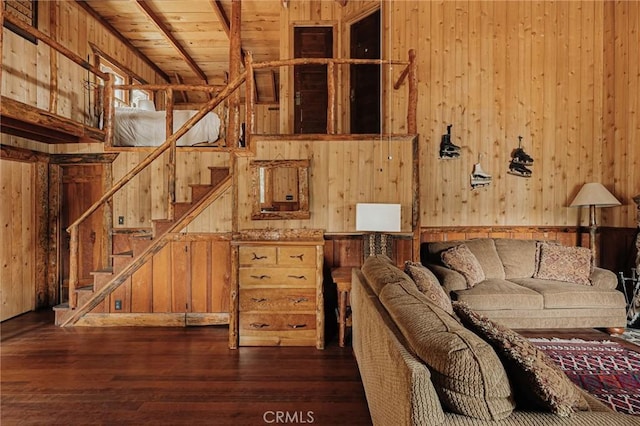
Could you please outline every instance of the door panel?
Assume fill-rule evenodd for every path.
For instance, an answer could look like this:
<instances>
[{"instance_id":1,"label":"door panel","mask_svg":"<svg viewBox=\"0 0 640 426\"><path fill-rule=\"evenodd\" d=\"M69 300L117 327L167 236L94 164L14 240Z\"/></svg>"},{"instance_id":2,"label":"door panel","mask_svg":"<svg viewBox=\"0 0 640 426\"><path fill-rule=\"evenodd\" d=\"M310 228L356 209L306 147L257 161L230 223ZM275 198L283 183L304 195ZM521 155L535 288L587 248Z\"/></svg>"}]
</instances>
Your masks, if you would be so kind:
<instances>
[{"instance_id":1,"label":"door panel","mask_svg":"<svg viewBox=\"0 0 640 426\"><path fill-rule=\"evenodd\" d=\"M351 79L350 107L351 117L351 133L381 133L380 99L381 95L380 83L381 79L380 65L352 65L350 69ZM380 59L380 10L351 25L351 59Z\"/></svg>"},{"instance_id":2,"label":"door panel","mask_svg":"<svg viewBox=\"0 0 640 426\"><path fill-rule=\"evenodd\" d=\"M61 225L61 255L62 277L61 302L68 300L69 259L70 236L65 230L95 202L100 198L103 192L103 164L88 164L86 165L68 165L62 166L62 185L60 221ZM78 277L80 286L88 285L94 281L90 273L105 266L101 264L105 256L103 252L104 242L103 207L101 207L79 226L79 266Z\"/></svg>"},{"instance_id":3,"label":"door panel","mask_svg":"<svg viewBox=\"0 0 640 426\"><path fill-rule=\"evenodd\" d=\"M294 105L294 133L327 133L327 109L328 105L327 84L327 65L300 65L294 67L294 92L295 96ZM295 27L294 32L294 58L333 58L333 32L332 27Z\"/></svg>"}]
</instances>

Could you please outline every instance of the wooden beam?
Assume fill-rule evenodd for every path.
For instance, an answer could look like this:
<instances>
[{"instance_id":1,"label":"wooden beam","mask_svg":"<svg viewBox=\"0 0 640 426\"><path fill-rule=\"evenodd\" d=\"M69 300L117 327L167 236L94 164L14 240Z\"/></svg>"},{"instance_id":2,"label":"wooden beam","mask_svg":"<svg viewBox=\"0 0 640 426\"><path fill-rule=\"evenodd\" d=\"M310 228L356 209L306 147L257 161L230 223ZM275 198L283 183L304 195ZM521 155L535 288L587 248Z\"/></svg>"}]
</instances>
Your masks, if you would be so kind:
<instances>
[{"instance_id":1,"label":"wooden beam","mask_svg":"<svg viewBox=\"0 0 640 426\"><path fill-rule=\"evenodd\" d=\"M230 21L222 6L220 0L209 0L209 1L223 28L229 40L231 36ZM246 62L246 52L241 46L240 48L242 63L245 64Z\"/></svg>"},{"instance_id":2,"label":"wooden beam","mask_svg":"<svg viewBox=\"0 0 640 426\"><path fill-rule=\"evenodd\" d=\"M169 42L178 52L183 59L200 79L207 83L208 79L206 75L181 45L180 43L173 35L160 19L160 18L150 7L144 0L136 0L136 3L153 22Z\"/></svg>"},{"instance_id":3,"label":"wooden beam","mask_svg":"<svg viewBox=\"0 0 640 426\"><path fill-rule=\"evenodd\" d=\"M229 64L229 79L233 81L240 74L241 54L240 56L241 42L241 4L240 0L232 0L231 24L230 29ZM228 100L229 108L228 126L227 131L226 145L234 147L238 146L240 119L239 109L240 99L240 93L237 91L230 95Z\"/></svg>"},{"instance_id":4,"label":"wooden beam","mask_svg":"<svg viewBox=\"0 0 640 426\"><path fill-rule=\"evenodd\" d=\"M132 43L115 29L110 23L105 20L92 8L83 0L76 0L77 4L82 8L108 30L110 34L117 38L121 42L129 49L131 50L133 54L144 62L150 67L167 82L171 82L169 76L152 61L135 47Z\"/></svg>"},{"instance_id":5,"label":"wooden beam","mask_svg":"<svg viewBox=\"0 0 640 426\"><path fill-rule=\"evenodd\" d=\"M178 91L181 95L183 104L184 103L188 103L189 101L187 92L183 90L175 90ZM181 76L176 72L174 75L175 79L178 84L183 84L183 80Z\"/></svg>"}]
</instances>

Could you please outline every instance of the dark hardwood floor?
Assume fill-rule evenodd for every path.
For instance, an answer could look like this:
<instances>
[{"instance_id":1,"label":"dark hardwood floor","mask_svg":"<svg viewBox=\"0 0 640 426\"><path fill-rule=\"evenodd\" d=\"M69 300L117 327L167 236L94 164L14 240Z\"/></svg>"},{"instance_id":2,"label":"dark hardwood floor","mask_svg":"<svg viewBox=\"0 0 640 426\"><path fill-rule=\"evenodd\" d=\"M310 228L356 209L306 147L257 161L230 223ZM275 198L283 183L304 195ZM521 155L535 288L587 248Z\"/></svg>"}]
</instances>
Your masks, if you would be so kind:
<instances>
[{"instance_id":1,"label":"dark hardwood floor","mask_svg":"<svg viewBox=\"0 0 640 426\"><path fill-rule=\"evenodd\" d=\"M2 426L15 425L143 424L164 425L259 425L264 424L367 425L371 422L357 366L350 347L340 348L334 338L323 351L312 348L269 348L245 347L234 350L227 349L228 327L152 328L61 328L54 326L51 311L26 314L1 323L1 402L0 422Z\"/></svg>"},{"instance_id":2,"label":"dark hardwood floor","mask_svg":"<svg viewBox=\"0 0 640 426\"><path fill-rule=\"evenodd\" d=\"M324 351L311 348L268 348L246 347L231 351L227 347L227 327L141 328L61 328L54 326L52 312L45 311L25 314L0 324L1 357L0 420L1 425L83 425L87 424L132 425L253 425L274 424L367 425L371 422L357 366L350 347L340 348L333 337ZM596 330L568 329L564 330L517 330L528 337L580 338L586 340L615 340L638 352L640 348Z\"/></svg>"}]
</instances>

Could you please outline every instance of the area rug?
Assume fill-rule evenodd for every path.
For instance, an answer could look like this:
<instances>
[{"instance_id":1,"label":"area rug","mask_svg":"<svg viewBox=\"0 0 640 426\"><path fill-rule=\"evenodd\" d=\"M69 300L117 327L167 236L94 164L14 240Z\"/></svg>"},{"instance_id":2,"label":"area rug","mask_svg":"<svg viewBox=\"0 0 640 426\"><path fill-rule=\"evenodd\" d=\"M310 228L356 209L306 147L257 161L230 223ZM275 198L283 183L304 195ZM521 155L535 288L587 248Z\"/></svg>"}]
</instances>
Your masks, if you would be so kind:
<instances>
[{"instance_id":1,"label":"area rug","mask_svg":"<svg viewBox=\"0 0 640 426\"><path fill-rule=\"evenodd\" d=\"M625 331L622 335L616 335L614 336L623 339L636 345L640 346L640 329L628 328L627 327Z\"/></svg>"},{"instance_id":2,"label":"area rug","mask_svg":"<svg viewBox=\"0 0 640 426\"><path fill-rule=\"evenodd\" d=\"M615 410L619 412L635 415L640 415L640 353L629 350L618 343L607 341L587 341L576 339L569 340L551 339L530 339L532 343L545 352L567 375L573 382Z\"/></svg>"}]
</instances>

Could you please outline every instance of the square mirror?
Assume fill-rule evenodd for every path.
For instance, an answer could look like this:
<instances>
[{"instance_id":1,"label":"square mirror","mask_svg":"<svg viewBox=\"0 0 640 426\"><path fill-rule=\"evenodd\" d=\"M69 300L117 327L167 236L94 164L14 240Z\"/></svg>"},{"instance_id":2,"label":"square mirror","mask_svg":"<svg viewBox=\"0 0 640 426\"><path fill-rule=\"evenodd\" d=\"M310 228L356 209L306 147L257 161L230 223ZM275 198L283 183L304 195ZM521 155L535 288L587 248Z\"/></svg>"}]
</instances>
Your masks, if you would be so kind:
<instances>
[{"instance_id":1,"label":"square mirror","mask_svg":"<svg viewBox=\"0 0 640 426\"><path fill-rule=\"evenodd\" d=\"M310 219L309 202L309 160L257 160L250 163L251 173L251 190L253 207L252 212L252 219L256 220L281 219Z\"/></svg>"}]
</instances>

